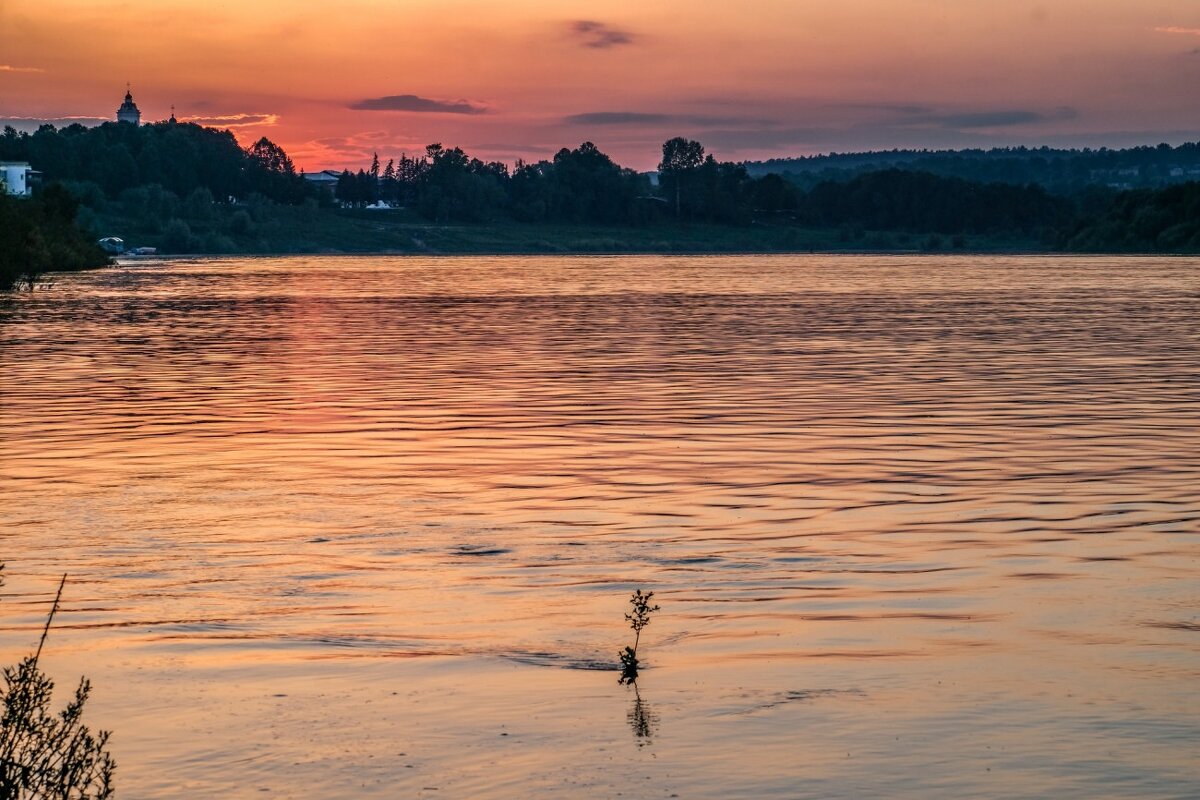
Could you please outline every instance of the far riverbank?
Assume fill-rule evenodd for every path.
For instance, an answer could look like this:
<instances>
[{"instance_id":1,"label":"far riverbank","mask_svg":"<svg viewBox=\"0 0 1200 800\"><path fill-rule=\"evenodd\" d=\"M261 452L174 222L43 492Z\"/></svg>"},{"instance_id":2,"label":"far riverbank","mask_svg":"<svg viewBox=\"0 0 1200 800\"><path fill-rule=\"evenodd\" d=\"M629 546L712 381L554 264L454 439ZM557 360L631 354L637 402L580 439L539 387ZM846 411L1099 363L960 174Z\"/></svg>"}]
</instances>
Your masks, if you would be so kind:
<instances>
[{"instance_id":1,"label":"far riverbank","mask_svg":"<svg viewBox=\"0 0 1200 800\"><path fill-rule=\"evenodd\" d=\"M1050 250L1046 242L1030 237L874 231L859 228L813 229L766 222L744 225L662 223L642 226L530 224L509 222L435 224L407 210L328 209L274 205L258 209L214 209L213 215L163 226L143 218L97 213L82 221L99 236L119 236L130 247L155 247L163 255L415 254L480 255L583 254L695 254L849 252L987 252L1036 253Z\"/></svg>"}]
</instances>

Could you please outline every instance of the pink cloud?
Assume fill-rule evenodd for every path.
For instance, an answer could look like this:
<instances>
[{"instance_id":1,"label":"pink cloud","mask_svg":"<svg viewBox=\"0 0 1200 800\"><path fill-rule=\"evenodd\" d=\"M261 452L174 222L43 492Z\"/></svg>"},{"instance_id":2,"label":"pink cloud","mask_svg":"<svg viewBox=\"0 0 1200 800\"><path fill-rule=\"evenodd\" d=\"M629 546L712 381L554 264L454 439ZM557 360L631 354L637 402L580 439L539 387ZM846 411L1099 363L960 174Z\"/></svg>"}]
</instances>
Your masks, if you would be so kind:
<instances>
[{"instance_id":1,"label":"pink cloud","mask_svg":"<svg viewBox=\"0 0 1200 800\"><path fill-rule=\"evenodd\" d=\"M1187 35L1200 36L1200 28L1189 28L1174 26L1161 26L1152 29L1157 32Z\"/></svg>"},{"instance_id":2,"label":"pink cloud","mask_svg":"<svg viewBox=\"0 0 1200 800\"><path fill-rule=\"evenodd\" d=\"M243 127L254 127L273 126L277 124L280 116L272 114L238 113L240 114L204 116L179 117L180 122L190 122L205 126L223 129L229 129Z\"/></svg>"}]
</instances>

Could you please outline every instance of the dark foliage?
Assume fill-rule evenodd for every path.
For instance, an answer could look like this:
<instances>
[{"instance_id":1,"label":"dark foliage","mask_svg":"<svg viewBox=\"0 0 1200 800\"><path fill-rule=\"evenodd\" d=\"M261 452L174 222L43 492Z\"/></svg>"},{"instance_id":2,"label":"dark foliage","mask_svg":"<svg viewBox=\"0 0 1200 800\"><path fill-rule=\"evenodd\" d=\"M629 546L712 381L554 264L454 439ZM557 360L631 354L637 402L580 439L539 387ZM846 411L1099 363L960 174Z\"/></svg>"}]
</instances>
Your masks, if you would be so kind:
<instances>
[{"instance_id":1,"label":"dark foliage","mask_svg":"<svg viewBox=\"0 0 1200 800\"><path fill-rule=\"evenodd\" d=\"M0 137L0 160L27 161L49 181L88 182L112 199L138 187L158 186L180 198L202 187L220 202L257 193L278 202L296 204L313 194L306 181L298 175L283 149L264 138L243 151L232 133L188 123L164 122L141 126L109 122L93 128L75 124L60 130L46 124L31 134L20 133L8 126Z\"/></svg>"},{"instance_id":2,"label":"dark foliage","mask_svg":"<svg viewBox=\"0 0 1200 800\"><path fill-rule=\"evenodd\" d=\"M1120 193L1099 215L1082 217L1062 240L1063 250L1089 252L1137 252L1200 253L1200 182L1191 182L1155 190L1139 190Z\"/></svg>"},{"instance_id":3,"label":"dark foliage","mask_svg":"<svg viewBox=\"0 0 1200 800\"><path fill-rule=\"evenodd\" d=\"M636 654L640 641L640 632L650 623L650 614L661 609L658 605L649 605L654 593L650 592L644 593L639 589L631 596L630 601L633 611L626 613L625 618L630 624L631 629L635 631L635 641L632 647L625 647L619 654L621 673L618 682L622 684L635 684L638 677L640 664Z\"/></svg>"},{"instance_id":4,"label":"dark foliage","mask_svg":"<svg viewBox=\"0 0 1200 800\"><path fill-rule=\"evenodd\" d=\"M414 208L433 222L481 222L509 217L522 222L626 224L645 218L637 199L649 191L647 179L630 170L623 169L588 141L576 149L561 149L552 160L529 164L519 161L511 172L504 163L482 161L468 156L462 149L431 144L423 157L391 160L380 173L376 157L370 169L342 172L337 187L337 199L347 205L360 206L380 201Z\"/></svg>"},{"instance_id":5,"label":"dark foliage","mask_svg":"<svg viewBox=\"0 0 1200 800\"><path fill-rule=\"evenodd\" d=\"M513 222L536 225L673 226L680 232L700 226L755 226L771 232L772 247L812 248L812 230L837 235L837 247L873 249L964 249L972 242L1091 251L1195 252L1187 189L1120 193L1110 179L1169 182L1200 168L1200 144L1115 151L1024 149L940 152L898 151L765 162L786 174L763 174L764 165L717 161L700 143L677 136L664 143L656 188L648 176L622 167L590 142L558 151L551 159L512 165L473 158L460 148L432 144L419 157L402 156L341 173L335 192L314 190L280 147L264 138L242 151L231 132L169 122L145 126L107 124L94 128L45 126L29 136L7 128L0 140L0 159L27 159L51 181L62 180L83 206L78 223L94 235L134 236L164 252L301 252L321 248L313 231L330 227L335 204L348 216L365 206L401 207L436 225ZM62 214L51 209L44 221L29 222L43 212L22 212L20 224L8 207L0 212L0 235L19 244L0 253L0 274L9 284L42 270L95 264L95 254L83 251L79 236L48 234ZM423 249L426 234L410 239Z\"/></svg>"},{"instance_id":6,"label":"dark foliage","mask_svg":"<svg viewBox=\"0 0 1200 800\"><path fill-rule=\"evenodd\" d=\"M297 175L291 160L282 148L263 137L247 150L242 170L243 180L240 192L230 193L239 195L254 193L278 202L295 205L302 202L312 194L304 179Z\"/></svg>"},{"instance_id":7,"label":"dark foliage","mask_svg":"<svg viewBox=\"0 0 1200 800\"><path fill-rule=\"evenodd\" d=\"M8 289L23 282L30 282L40 273L53 270L77 270L101 266L109 263L109 257L75 223L79 203L70 192L58 185L50 185L32 199L16 198L0 195L0 289Z\"/></svg>"},{"instance_id":8,"label":"dark foliage","mask_svg":"<svg viewBox=\"0 0 1200 800\"><path fill-rule=\"evenodd\" d=\"M824 181L844 182L862 174L892 168L900 168L979 182L1001 182L1021 185L1035 183L1056 194L1075 194L1097 186L1120 189L1158 187L1195 180L1200 173L1200 141L1173 147L1167 144L1123 149L1066 149L1018 147L945 151L900 150L822 155L747 163L750 175L780 174L798 187L808 189Z\"/></svg>"},{"instance_id":9,"label":"dark foliage","mask_svg":"<svg viewBox=\"0 0 1200 800\"><path fill-rule=\"evenodd\" d=\"M871 230L951 234L960 233L1033 233L1058 229L1072 219L1073 205L1069 200L1051 195L1036 185L1020 186L996 183L983 184L918 172L889 169L859 176L846 183L827 182L819 184L801 200L800 218L804 223L818 227L855 226Z\"/></svg>"},{"instance_id":10,"label":"dark foliage","mask_svg":"<svg viewBox=\"0 0 1200 800\"><path fill-rule=\"evenodd\" d=\"M90 689L89 681L82 679L73 696L62 711L55 714L50 709L54 684L40 669L38 662L65 583L64 576L36 653L23 659L16 667L3 667L0 694L0 798L7 800L101 800L112 796L115 763L106 749L110 733L103 731L93 734L81 720Z\"/></svg>"}]
</instances>

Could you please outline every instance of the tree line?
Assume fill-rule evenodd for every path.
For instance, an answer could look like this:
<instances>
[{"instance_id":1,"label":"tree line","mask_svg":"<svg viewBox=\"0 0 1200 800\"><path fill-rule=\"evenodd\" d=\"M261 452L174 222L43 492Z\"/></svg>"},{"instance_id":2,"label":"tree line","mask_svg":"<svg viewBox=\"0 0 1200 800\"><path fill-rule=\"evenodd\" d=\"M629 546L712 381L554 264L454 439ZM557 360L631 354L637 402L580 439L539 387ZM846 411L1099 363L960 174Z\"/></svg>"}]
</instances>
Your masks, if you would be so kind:
<instances>
[{"instance_id":1,"label":"tree line","mask_svg":"<svg viewBox=\"0 0 1200 800\"><path fill-rule=\"evenodd\" d=\"M342 172L336 187L336 200L352 205L372 204L379 201L413 208L429 220L437 222L483 222L506 218L525 223L557 222L564 223L635 224L651 221L657 216L650 177L618 165L592 143L585 142L575 149L563 148L550 159L532 163L518 161L511 168L503 162L485 161L470 156L460 148L433 144L419 157L391 160L381 169L377 154L369 168Z\"/></svg>"},{"instance_id":2,"label":"tree line","mask_svg":"<svg viewBox=\"0 0 1200 800\"><path fill-rule=\"evenodd\" d=\"M297 171L285 151L265 137L243 150L232 133L189 123L165 122L143 125L110 122L91 128L76 123L60 129L48 124L31 133L22 133L7 125L0 137L0 160L26 161L43 174L44 182L88 183L110 198L118 198L123 192L141 187L158 186L182 198L202 188L222 202L258 194L280 203L297 204L314 193Z\"/></svg>"},{"instance_id":3,"label":"tree line","mask_svg":"<svg viewBox=\"0 0 1200 800\"><path fill-rule=\"evenodd\" d=\"M1100 148L1067 149L1043 147L1017 147L952 150L895 150L855 153L836 153L746 163L751 175L777 174L806 190L825 181L845 182L865 173L896 168L980 182L1035 183L1056 194L1074 194L1102 187L1115 191L1139 188L1156 188L1200 179L1200 141L1173 147L1167 144L1120 149Z\"/></svg>"},{"instance_id":4,"label":"tree line","mask_svg":"<svg viewBox=\"0 0 1200 800\"><path fill-rule=\"evenodd\" d=\"M411 206L432 221L478 222L508 217L521 222L643 224L668 221L743 225L759 222L820 228L852 226L876 230L948 233L1034 232L1057 228L1072 218L1073 204L1034 185L984 184L896 168L868 173L847 182L825 181L807 191L775 174L752 177L744 164L718 161L698 142L679 137L664 142L655 185L649 176L621 167L589 141L574 149L563 148L550 160L533 163L518 162L510 172L506 164L473 159L460 149L431 145L423 157L391 160L381 168L377 154L368 168L343 172L337 184L336 199L355 206L380 202Z\"/></svg>"},{"instance_id":5,"label":"tree line","mask_svg":"<svg viewBox=\"0 0 1200 800\"><path fill-rule=\"evenodd\" d=\"M415 158L405 155L340 173L335 192L325 193L299 173L284 149L264 138L243 149L232 133L185 123L165 122L143 126L109 123L93 128L44 126L30 135L7 128L0 137L0 160L28 160L51 183L61 181L83 204L81 223L94 230L122 219L136 221L136 230L173 252L263 250L263 234L272 227L272 205L297 206L302 215L322 215L321 207L359 207L383 202L434 223L503 223L624 226L683 225L767 226L845 231L843 242L860 242L868 231L920 235L1009 237L1051 249L1136 249L1192 252L1200 248L1190 226L1190 189L1120 192L1101 186L1068 194L1053 192L1038 182L984 181L910 168L910 161L805 185L778 173L756 174L754 165L717 160L700 142L678 137L665 141L656 173L641 173L622 166L591 142L560 150L548 159L510 164L473 157L460 148L433 144ZM1045 151L964 151L963 158L994 163L1043 157ZM1142 156L1177 160L1192 153L1185 148L1148 148ZM1112 159L1124 151L1101 151L1094 158Z\"/></svg>"}]
</instances>

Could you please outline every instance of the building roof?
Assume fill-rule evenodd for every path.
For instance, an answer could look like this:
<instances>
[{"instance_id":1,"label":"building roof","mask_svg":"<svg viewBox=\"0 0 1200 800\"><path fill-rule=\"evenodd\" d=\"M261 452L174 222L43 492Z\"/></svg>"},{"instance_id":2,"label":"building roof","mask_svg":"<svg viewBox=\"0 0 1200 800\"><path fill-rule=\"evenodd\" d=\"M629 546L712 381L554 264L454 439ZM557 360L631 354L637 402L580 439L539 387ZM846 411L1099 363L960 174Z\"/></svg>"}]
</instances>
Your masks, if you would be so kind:
<instances>
[{"instance_id":1,"label":"building roof","mask_svg":"<svg viewBox=\"0 0 1200 800\"><path fill-rule=\"evenodd\" d=\"M131 89L128 88L123 102L119 108L116 115L118 121L127 122L140 123L140 111L132 99Z\"/></svg>"}]
</instances>

